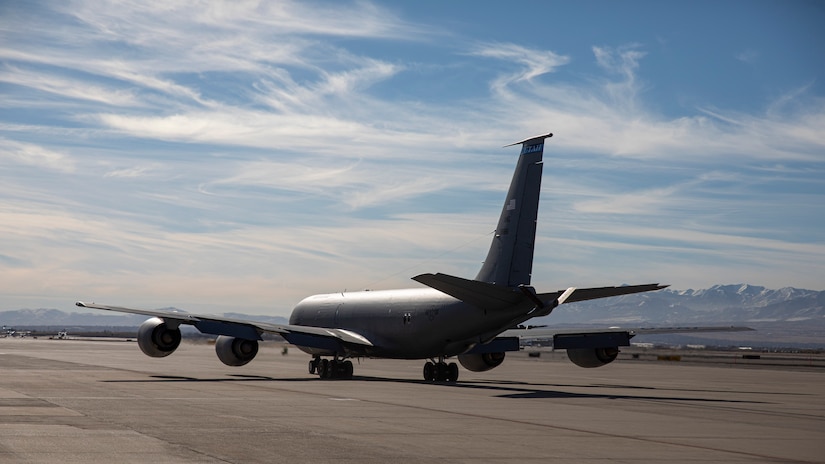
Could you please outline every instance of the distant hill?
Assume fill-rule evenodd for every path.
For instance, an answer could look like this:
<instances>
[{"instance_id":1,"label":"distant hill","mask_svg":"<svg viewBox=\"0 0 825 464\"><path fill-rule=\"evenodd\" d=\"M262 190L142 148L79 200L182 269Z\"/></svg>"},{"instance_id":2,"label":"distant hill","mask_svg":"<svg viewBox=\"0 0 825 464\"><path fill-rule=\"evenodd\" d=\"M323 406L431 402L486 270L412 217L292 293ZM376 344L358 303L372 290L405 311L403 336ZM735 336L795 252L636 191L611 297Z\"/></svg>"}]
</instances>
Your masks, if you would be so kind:
<instances>
[{"instance_id":1,"label":"distant hill","mask_svg":"<svg viewBox=\"0 0 825 464\"><path fill-rule=\"evenodd\" d=\"M804 290L790 287L774 290L746 284L718 285L702 290L665 290L654 292L567 304L556 309L551 316L530 320L531 325L547 324L553 326L563 325L580 327L589 325L630 327L714 325L745 325L756 328L759 332L662 336L646 336L644 341L666 340L670 342L711 344L718 341L766 346L778 346L825 347L825 291ZM145 316L111 313L68 313L54 309L23 309L0 312L0 325L11 327L59 326L64 328L97 326L106 327L137 327L145 320ZM287 323L287 319L283 317L226 313L226 317L281 324Z\"/></svg>"},{"instance_id":2,"label":"distant hill","mask_svg":"<svg viewBox=\"0 0 825 464\"><path fill-rule=\"evenodd\" d=\"M585 322L619 324L658 324L773 322L793 322L808 321L815 325L825 323L825 291L804 290L789 287L776 290L745 284L718 285L702 290L676 290L666 289L661 291L567 304L559 308L548 318L542 318L545 323L566 323Z\"/></svg>"},{"instance_id":3,"label":"distant hill","mask_svg":"<svg viewBox=\"0 0 825 464\"><path fill-rule=\"evenodd\" d=\"M806 290L788 287L776 290L745 284L730 285L718 285L702 290L676 290L666 289L661 291L567 304L558 308L549 316L532 320L530 324L567 325L580 326L584 324L590 325L627 327L721 325L743 325L753 328L758 332L645 336L642 341L687 344L739 344L766 347L791 346L809 348L825 348L825 291Z\"/></svg>"}]
</instances>

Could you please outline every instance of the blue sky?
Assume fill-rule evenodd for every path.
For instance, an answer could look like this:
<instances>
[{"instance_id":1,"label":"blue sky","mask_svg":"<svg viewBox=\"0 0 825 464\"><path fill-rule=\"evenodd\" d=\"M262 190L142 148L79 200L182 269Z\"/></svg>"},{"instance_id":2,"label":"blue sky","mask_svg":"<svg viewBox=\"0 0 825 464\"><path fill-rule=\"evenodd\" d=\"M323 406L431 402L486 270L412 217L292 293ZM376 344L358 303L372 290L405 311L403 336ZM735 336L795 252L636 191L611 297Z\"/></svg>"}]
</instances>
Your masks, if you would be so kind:
<instances>
[{"instance_id":1,"label":"blue sky","mask_svg":"<svg viewBox=\"0 0 825 464\"><path fill-rule=\"evenodd\" d=\"M473 277L484 257L519 150L501 146L539 133L554 132L545 150L545 169L533 283L540 290L662 281L680 290L732 283L824 289L825 231L825 6L820 2L743 1L705 2L221 2L180 0L159 2L3 2L0 13L0 309L51 307L69 310L77 298L109 304L287 315L301 297L320 292L417 286L409 277L427 271Z\"/></svg>"}]
</instances>

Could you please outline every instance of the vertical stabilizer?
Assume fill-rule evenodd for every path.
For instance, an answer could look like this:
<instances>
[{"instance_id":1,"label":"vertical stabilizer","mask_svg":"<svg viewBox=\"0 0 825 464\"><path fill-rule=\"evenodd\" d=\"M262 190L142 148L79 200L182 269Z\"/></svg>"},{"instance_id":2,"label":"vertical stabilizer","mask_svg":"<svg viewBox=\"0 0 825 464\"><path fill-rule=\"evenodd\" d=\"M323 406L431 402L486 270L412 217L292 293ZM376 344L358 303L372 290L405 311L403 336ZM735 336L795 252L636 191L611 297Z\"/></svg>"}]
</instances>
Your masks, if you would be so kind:
<instances>
[{"instance_id":1,"label":"vertical stabilizer","mask_svg":"<svg viewBox=\"0 0 825 464\"><path fill-rule=\"evenodd\" d=\"M530 138L510 145L522 144L522 149L519 158L487 257L475 280L511 287L530 284L533 258L542 170L542 159L545 138L553 137L551 133Z\"/></svg>"}]
</instances>

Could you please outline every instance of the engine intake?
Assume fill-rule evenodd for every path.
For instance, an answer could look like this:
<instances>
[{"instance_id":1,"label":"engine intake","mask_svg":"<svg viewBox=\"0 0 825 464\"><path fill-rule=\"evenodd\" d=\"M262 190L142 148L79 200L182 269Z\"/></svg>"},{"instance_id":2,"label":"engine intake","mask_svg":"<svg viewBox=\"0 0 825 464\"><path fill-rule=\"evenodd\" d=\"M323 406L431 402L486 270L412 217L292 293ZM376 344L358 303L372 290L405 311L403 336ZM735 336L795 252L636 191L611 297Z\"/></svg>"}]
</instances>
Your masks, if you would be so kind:
<instances>
[{"instance_id":1,"label":"engine intake","mask_svg":"<svg viewBox=\"0 0 825 464\"><path fill-rule=\"evenodd\" d=\"M600 367L612 362L617 358L619 351L619 347L608 347L604 348L591 348L567 349L568 358L575 364L581 367L590 368Z\"/></svg>"},{"instance_id":2,"label":"engine intake","mask_svg":"<svg viewBox=\"0 0 825 464\"><path fill-rule=\"evenodd\" d=\"M474 372L482 372L490 370L500 365L504 360L505 356L505 352L495 352L493 353L486 353L464 354L458 356L458 360L463 367Z\"/></svg>"},{"instance_id":3,"label":"engine intake","mask_svg":"<svg viewBox=\"0 0 825 464\"><path fill-rule=\"evenodd\" d=\"M167 356L173 352L179 347L181 340L181 333L179 327L170 328L164 320L156 317L152 317L140 325L138 332L138 343L141 350L145 354L151 357L163 357Z\"/></svg>"},{"instance_id":4,"label":"engine intake","mask_svg":"<svg viewBox=\"0 0 825 464\"><path fill-rule=\"evenodd\" d=\"M221 335L217 337L215 347L218 358L226 365L231 366L241 366L245 365L255 358L258 352L258 341Z\"/></svg>"}]
</instances>

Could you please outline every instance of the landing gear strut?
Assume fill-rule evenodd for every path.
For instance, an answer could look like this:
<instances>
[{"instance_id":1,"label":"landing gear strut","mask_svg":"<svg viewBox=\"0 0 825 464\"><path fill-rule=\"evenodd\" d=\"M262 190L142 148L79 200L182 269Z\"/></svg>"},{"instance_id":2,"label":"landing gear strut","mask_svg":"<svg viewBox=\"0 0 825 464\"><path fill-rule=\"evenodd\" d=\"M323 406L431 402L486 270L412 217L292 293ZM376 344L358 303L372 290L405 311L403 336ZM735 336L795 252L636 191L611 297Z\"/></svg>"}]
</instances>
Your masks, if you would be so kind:
<instances>
[{"instance_id":1,"label":"landing gear strut","mask_svg":"<svg viewBox=\"0 0 825 464\"><path fill-rule=\"evenodd\" d=\"M441 357L438 362L429 361L424 365L423 372L424 379L429 382L441 381L452 382L457 381L459 373L458 367L456 363L451 363L447 364Z\"/></svg>"},{"instance_id":2,"label":"landing gear strut","mask_svg":"<svg viewBox=\"0 0 825 464\"><path fill-rule=\"evenodd\" d=\"M352 361L335 359L331 360L314 357L309 363L308 370L310 374L317 374L322 379L351 379L353 375L353 366Z\"/></svg>"}]
</instances>

